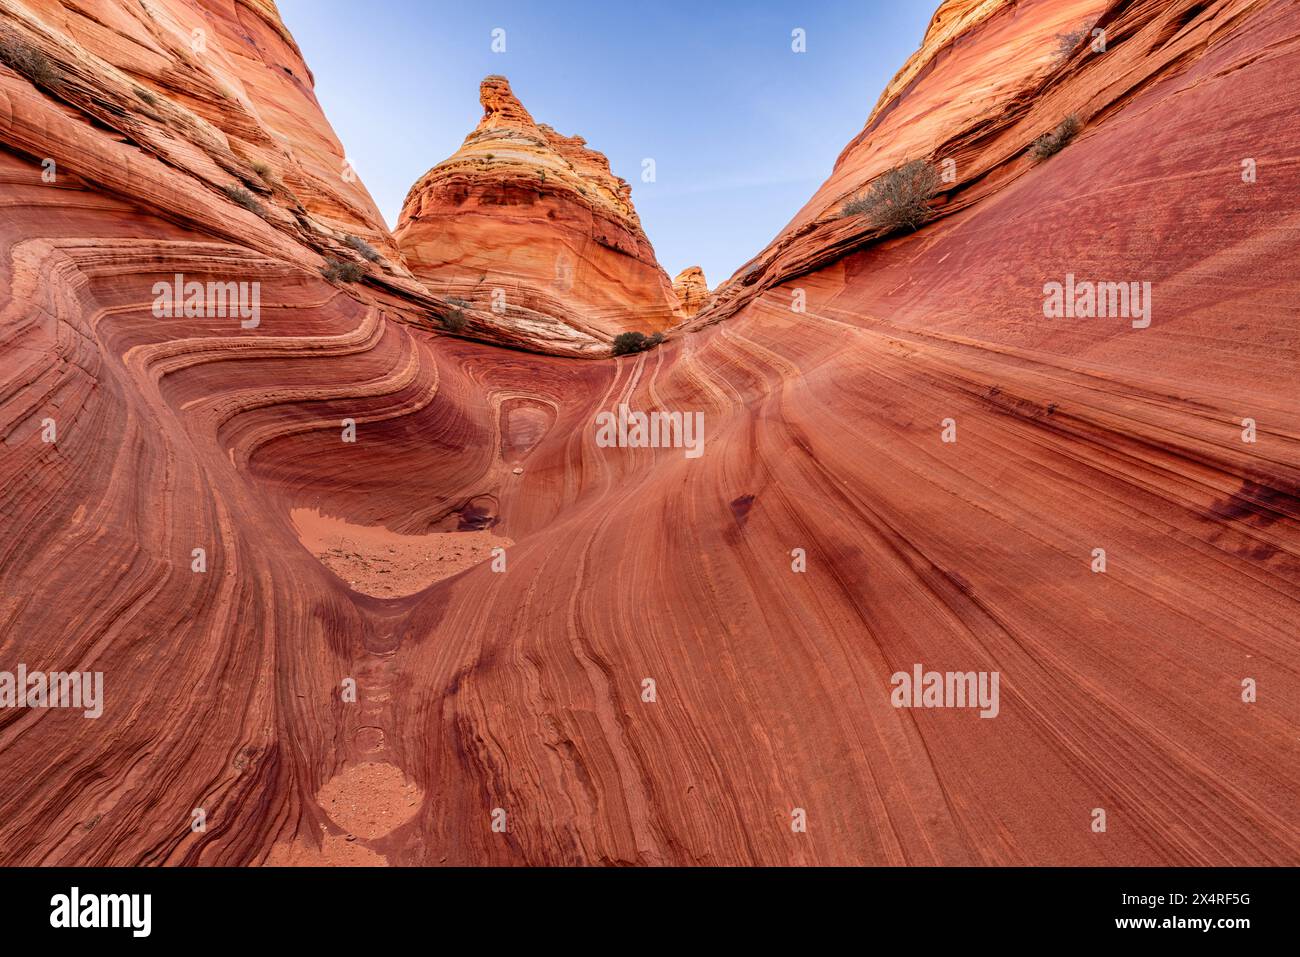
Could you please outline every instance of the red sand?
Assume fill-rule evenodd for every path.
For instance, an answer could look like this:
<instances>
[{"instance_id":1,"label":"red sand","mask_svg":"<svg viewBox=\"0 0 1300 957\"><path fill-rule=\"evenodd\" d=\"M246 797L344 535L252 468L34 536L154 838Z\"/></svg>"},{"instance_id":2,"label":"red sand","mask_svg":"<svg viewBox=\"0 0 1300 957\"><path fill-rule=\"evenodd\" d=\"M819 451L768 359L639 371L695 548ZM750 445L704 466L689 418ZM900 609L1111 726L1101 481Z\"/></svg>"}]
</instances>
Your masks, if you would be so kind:
<instances>
[{"instance_id":1,"label":"red sand","mask_svg":"<svg viewBox=\"0 0 1300 957\"><path fill-rule=\"evenodd\" d=\"M513 542L488 530L441 532L421 536L396 534L384 529L353 524L306 509L293 509L291 514L303 545L352 589L378 597L406 596L421 591L432 583L452 576L493 558L493 549L507 549Z\"/></svg>"}]
</instances>

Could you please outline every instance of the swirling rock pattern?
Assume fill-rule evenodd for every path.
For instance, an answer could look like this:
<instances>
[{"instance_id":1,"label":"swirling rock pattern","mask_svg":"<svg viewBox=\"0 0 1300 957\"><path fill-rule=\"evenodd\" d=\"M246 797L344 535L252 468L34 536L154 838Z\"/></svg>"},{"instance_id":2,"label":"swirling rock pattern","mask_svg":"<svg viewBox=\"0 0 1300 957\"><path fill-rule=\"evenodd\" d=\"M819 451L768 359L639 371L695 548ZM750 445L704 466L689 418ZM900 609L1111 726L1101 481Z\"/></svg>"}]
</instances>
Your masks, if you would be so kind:
<instances>
[{"instance_id":1,"label":"swirling rock pattern","mask_svg":"<svg viewBox=\"0 0 1300 957\"><path fill-rule=\"evenodd\" d=\"M327 174L342 154L310 94L308 75L269 2L0 2L2 30L42 49L67 77L54 92L0 67L0 582L0 668L103 671L104 714L0 707L0 862L7 864L1300 864L1300 691L1295 623L1300 617L1300 476L1295 189L1300 12L1291 2L944 4L939 46L923 49L857 143L818 201L826 209L923 143L950 144L960 178L921 231L885 240L822 210L793 226L684 333L649 353L599 362L528 353L443 334L429 315L443 302L387 236L359 184ZM304 545L303 513L374 530L375 542L486 533L511 545L410 594L367 594ZM1151 321L1043 318L1043 283L1065 276L1153 282ZM893 707L891 674L925 668L1001 674L1000 713ZM599 446L594 418L619 407L704 413L704 451ZM154 286L176 276L261 283L261 321L156 315ZM222 198L243 143L276 144L284 189L268 187L259 216ZM359 284L330 284L317 271L344 232L367 237L383 257ZM1079 53L1049 67L1054 37L1077 14L1110 25L1106 66ZM1071 110L1087 121L1077 141L1046 162L1029 163L1025 144ZM206 24L208 57L181 71L193 26ZM130 89L147 75L167 77L150 105ZM980 76L990 84L981 102L948 106ZM220 98L214 82L258 91Z\"/></svg>"}]
</instances>

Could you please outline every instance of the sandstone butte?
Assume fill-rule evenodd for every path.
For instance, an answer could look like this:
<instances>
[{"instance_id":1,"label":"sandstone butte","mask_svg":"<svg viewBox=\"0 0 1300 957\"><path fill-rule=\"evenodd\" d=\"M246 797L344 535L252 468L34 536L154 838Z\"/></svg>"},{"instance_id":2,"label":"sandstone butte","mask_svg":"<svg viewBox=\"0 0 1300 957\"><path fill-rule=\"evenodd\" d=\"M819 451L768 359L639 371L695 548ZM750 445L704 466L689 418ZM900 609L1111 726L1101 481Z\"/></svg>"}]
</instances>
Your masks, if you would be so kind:
<instances>
[{"instance_id":1,"label":"sandstone butte","mask_svg":"<svg viewBox=\"0 0 1300 957\"><path fill-rule=\"evenodd\" d=\"M682 271L673 281L673 288L685 317L692 318L696 315L709 299L710 293L704 273L699 266L691 266Z\"/></svg>"},{"instance_id":2,"label":"sandstone butte","mask_svg":"<svg viewBox=\"0 0 1300 957\"><path fill-rule=\"evenodd\" d=\"M312 94L313 77L269 0L0 0L0 42L38 53L45 70L0 68L0 667L103 672L103 716L48 709L0 708L0 864L1300 864L1300 678L1295 670L1300 599L1297 210L1300 6L1283 0L950 0L808 205L689 321L645 242L624 187L585 146L533 123L499 80L485 86L485 120L461 151L416 185L396 236L387 230ZM841 209L885 170L916 158L946 170L927 224L893 237ZM914 667L999 672L1000 714L892 707L890 677ZM597 447L593 417L618 406L705 413L706 452ZM1152 282L1152 322L1043 318L1043 286L1066 278ZM156 316L154 286L184 277L261 282L261 322ZM592 358L593 344L630 327L667 331L662 347L626 358ZM1082 131L1062 152L1036 161L1030 145L1073 113ZM1106 48L1058 52L1058 36L1084 26L1105 30ZM326 281L327 258L363 268L359 283ZM512 313L492 313L487 283L502 284ZM578 283L557 288L554 268L567 257Z\"/></svg>"},{"instance_id":3,"label":"sandstone butte","mask_svg":"<svg viewBox=\"0 0 1300 957\"><path fill-rule=\"evenodd\" d=\"M632 204L630 186L612 173L605 155L588 148L581 136L567 137L532 119L503 76L489 76L480 87L484 117L456 154L434 167L410 189L394 236L411 270L434 292L477 307L506 327L525 328L534 348L608 355L611 339L621 331L660 332L684 318L671 282L657 261Z\"/></svg>"}]
</instances>

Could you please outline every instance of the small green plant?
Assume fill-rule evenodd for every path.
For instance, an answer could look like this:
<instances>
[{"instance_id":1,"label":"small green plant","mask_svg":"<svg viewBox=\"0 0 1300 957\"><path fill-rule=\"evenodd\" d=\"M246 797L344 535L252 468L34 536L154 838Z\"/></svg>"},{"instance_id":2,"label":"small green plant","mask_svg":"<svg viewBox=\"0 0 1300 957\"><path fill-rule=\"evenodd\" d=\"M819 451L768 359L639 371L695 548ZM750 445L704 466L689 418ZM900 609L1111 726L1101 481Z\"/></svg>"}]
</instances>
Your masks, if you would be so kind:
<instances>
[{"instance_id":1,"label":"small green plant","mask_svg":"<svg viewBox=\"0 0 1300 957\"><path fill-rule=\"evenodd\" d=\"M625 332L617 335L612 343L612 355L616 356L633 354L645 351L661 344L664 338L662 334L657 332L649 337L639 332Z\"/></svg>"},{"instance_id":2,"label":"small green plant","mask_svg":"<svg viewBox=\"0 0 1300 957\"><path fill-rule=\"evenodd\" d=\"M251 192L243 186L231 185L224 188L225 195L234 203L260 216L265 216L266 210Z\"/></svg>"},{"instance_id":3,"label":"small green plant","mask_svg":"<svg viewBox=\"0 0 1300 957\"><path fill-rule=\"evenodd\" d=\"M325 267L322 271L322 275L328 280L333 282L354 283L360 281L366 274L366 270L358 263L329 258Z\"/></svg>"},{"instance_id":4,"label":"small green plant","mask_svg":"<svg viewBox=\"0 0 1300 957\"><path fill-rule=\"evenodd\" d=\"M150 105L154 105L158 102L155 94L148 90L138 86L133 88L134 94L142 101Z\"/></svg>"},{"instance_id":5,"label":"small green plant","mask_svg":"<svg viewBox=\"0 0 1300 957\"><path fill-rule=\"evenodd\" d=\"M1065 117L1054 130L1038 138L1031 147L1031 153L1035 159L1041 161L1046 159L1060 151L1074 139L1081 127L1081 123L1077 115L1072 114Z\"/></svg>"},{"instance_id":6,"label":"small green plant","mask_svg":"<svg viewBox=\"0 0 1300 957\"><path fill-rule=\"evenodd\" d=\"M56 90L64 83L64 75L54 63L43 53L30 45L18 40L0 39L0 62L27 79L35 86L52 91Z\"/></svg>"},{"instance_id":7,"label":"small green plant","mask_svg":"<svg viewBox=\"0 0 1300 957\"><path fill-rule=\"evenodd\" d=\"M873 181L867 193L847 202L842 211L843 216L864 216L887 234L907 229L915 230L930 218L929 200L938 189L940 182L939 174L928 162L918 159L884 173Z\"/></svg>"},{"instance_id":8,"label":"small green plant","mask_svg":"<svg viewBox=\"0 0 1300 957\"><path fill-rule=\"evenodd\" d=\"M380 253L372 246L364 240L354 235L347 235L344 240L344 244L351 248L367 260L371 262L377 262L382 258Z\"/></svg>"}]
</instances>

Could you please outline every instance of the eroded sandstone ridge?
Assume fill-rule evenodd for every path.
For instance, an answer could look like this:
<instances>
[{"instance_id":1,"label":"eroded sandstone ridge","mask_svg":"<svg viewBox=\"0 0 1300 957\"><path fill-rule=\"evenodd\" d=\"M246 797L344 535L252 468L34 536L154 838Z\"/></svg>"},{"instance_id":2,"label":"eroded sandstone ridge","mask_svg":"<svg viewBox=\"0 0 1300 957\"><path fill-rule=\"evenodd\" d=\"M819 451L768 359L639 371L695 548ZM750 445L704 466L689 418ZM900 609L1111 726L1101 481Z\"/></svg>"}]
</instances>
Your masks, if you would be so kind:
<instances>
[{"instance_id":1,"label":"eroded sandstone ridge","mask_svg":"<svg viewBox=\"0 0 1300 957\"><path fill-rule=\"evenodd\" d=\"M483 118L455 155L434 167L410 189L395 235L412 270L436 293L475 304L506 327L526 326L532 338L548 340L551 351L606 354L613 336L625 331L659 332L683 318L671 283L658 262L633 207L628 183L611 172L607 159L578 136L567 137L534 120L513 93L506 77L490 76L480 85Z\"/></svg>"},{"instance_id":2,"label":"eroded sandstone ridge","mask_svg":"<svg viewBox=\"0 0 1300 957\"><path fill-rule=\"evenodd\" d=\"M943 212L954 212L1030 169L1027 154L1033 141L1071 111L1082 108L1090 115L1108 103L1121 103L1162 74L1192 43L1150 45L1167 23L1177 23L1179 4L1158 12L1150 2L1137 5L1100 0L948 0L936 12L922 44L882 94L861 133L843 149L829 178L776 238L720 288L700 322L728 316L758 292L781 281L832 262L878 238L879 230L859 218L841 216L843 206L886 170L918 158L938 164L951 159L937 204ZM1108 56L1089 58L1090 31L1070 55L1061 55L1061 37L1096 27L1110 27ZM1129 46L1122 43L1139 22L1147 26L1147 42ZM1069 83L1075 71L1088 73L1086 83ZM1138 68L1114 72L1133 58Z\"/></svg>"},{"instance_id":3,"label":"eroded sandstone ridge","mask_svg":"<svg viewBox=\"0 0 1300 957\"><path fill-rule=\"evenodd\" d=\"M349 236L372 247L374 278L413 294L418 293L371 198L349 165L312 92L312 77L270 0L199 3L194 0L151 0L147 3L66 3L61 0L6 0L0 4L0 44L24 55L45 78L7 69L0 78L0 112L8 152L32 160L53 159L56 186L93 189L96 195L257 254L308 267L323 266L326 255L365 263L348 242Z\"/></svg>"},{"instance_id":4,"label":"eroded sandstone ridge","mask_svg":"<svg viewBox=\"0 0 1300 957\"><path fill-rule=\"evenodd\" d=\"M311 94L311 77L271 5L233 0L0 0L0 40L38 50L0 75L0 668L103 672L103 713L0 706L0 864L1300 864L1300 647L1300 479L1298 219L1300 7L1286 0L951 2L808 208L692 322L653 352L586 362L474 342L588 344L545 319L508 326L474 297L447 335L444 298L385 231ZM575 266L607 273L612 303L635 274L663 296L582 314L594 342L631 317L667 316L670 290L634 244L624 193L550 132L515 136L523 119L501 98L500 140L445 172L447 186L500 168L504 204L477 212L497 275L543 289L548 259L516 258L508 223L539 245L548 207L576 238L605 215L611 244L571 240ZM956 162L925 226L885 239L840 209L881 171L909 159ZM704 451L598 446L594 417L620 407L704 415ZM894 707L891 676L916 669L1000 674L997 717L962 708ZM1044 316L1045 283L1150 282L1149 320ZM185 279L260 284L259 317L159 311L157 287ZM1028 144L1074 112L1083 131L1057 155L1035 161ZM521 195L542 136L564 194ZM1106 29L1106 51L1058 53L1058 35L1085 25ZM327 256L364 269L358 283L323 278ZM230 199L235 183L255 195L254 209Z\"/></svg>"}]
</instances>

